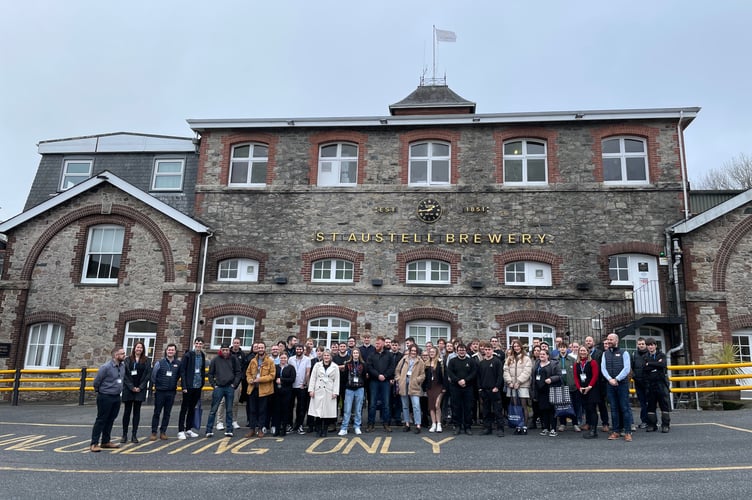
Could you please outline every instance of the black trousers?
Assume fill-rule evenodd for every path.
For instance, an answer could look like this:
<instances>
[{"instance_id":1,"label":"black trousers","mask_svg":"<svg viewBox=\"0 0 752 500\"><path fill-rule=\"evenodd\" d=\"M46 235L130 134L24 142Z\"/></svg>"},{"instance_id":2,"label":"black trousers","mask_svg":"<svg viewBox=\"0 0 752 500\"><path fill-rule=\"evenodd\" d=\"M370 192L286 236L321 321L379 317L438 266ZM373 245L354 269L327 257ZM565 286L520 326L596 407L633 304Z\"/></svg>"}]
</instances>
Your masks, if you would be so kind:
<instances>
[{"instance_id":1,"label":"black trousers","mask_svg":"<svg viewBox=\"0 0 752 500\"><path fill-rule=\"evenodd\" d=\"M501 392L494 392L491 390L481 390L479 394L481 405L484 428L491 429L495 423L498 430L503 430L504 426L502 411L502 405Z\"/></svg>"},{"instance_id":2,"label":"black trousers","mask_svg":"<svg viewBox=\"0 0 752 500\"><path fill-rule=\"evenodd\" d=\"M151 426L151 432L156 433L158 429L161 433L166 433L169 424L172 408L174 404L175 392L170 390L165 391L154 391L154 411ZM162 414L161 426L160 424L160 414Z\"/></svg>"},{"instance_id":3,"label":"black trousers","mask_svg":"<svg viewBox=\"0 0 752 500\"><path fill-rule=\"evenodd\" d=\"M452 415L454 424L461 430L465 430L470 429L472 420L472 415L474 400L471 387L461 387L455 384L450 384L450 391L452 402Z\"/></svg>"},{"instance_id":4,"label":"black trousers","mask_svg":"<svg viewBox=\"0 0 752 500\"><path fill-rule=\"evenodd\" d=\"M102 444L111 443L111 433L114 422L118 415L121 401L119 394L112 395L97 393L97 416L93 427L91 445L99 444L100 436Z\"/></svg>"},{"instance_id":5,"label":"black trousers","mask_svg":"<svg viewBox=\"0 0 752 500\"><path fill-rule=\"evenodd\" d=\"M131 400L131 401L123 401L124 409L123 418L122 422L123 428L123 436L127 434L131 418L131 412L133 416L132 423L132 431L133 435L136 435L140 422L140 415L142 402L140 401Z\"/></svg>"},{"instance_id":6,"label":"black trousers","mask_svg":"<svg viewBox=\"0 0 752 500\"><path fill-rule=\"evenodd\" d=\"M179 415L178 430L180 432L192 429L196 404L197 404L201 396L201 389L188 389L187 392L184 392Z\"/></svg>"},{"instance_id":7,"label":"black trousers","mask_svg":"<svg viewBox=\"0 0 752 500\"><path fill-rule=\"evenodd\" d=\"M266 426L269 396L259 397L259 391L257 387L248 397L247 405L249 416L249 426L252 430L256 428L261 428Z\"/></svg>"},{"instance_id":8,"label":"black trousers","mask_svg":"<svg viewBox=\"0 0 752 500\"><path fill-rule=\"evenodd\" d=\"M292 388L292 396L291 409L293 404L295 408L295 420L294 427L297 428L305 425L306 416L309 402L309 396L307 390L304 388Z\"/></svg>"}]
</instances>

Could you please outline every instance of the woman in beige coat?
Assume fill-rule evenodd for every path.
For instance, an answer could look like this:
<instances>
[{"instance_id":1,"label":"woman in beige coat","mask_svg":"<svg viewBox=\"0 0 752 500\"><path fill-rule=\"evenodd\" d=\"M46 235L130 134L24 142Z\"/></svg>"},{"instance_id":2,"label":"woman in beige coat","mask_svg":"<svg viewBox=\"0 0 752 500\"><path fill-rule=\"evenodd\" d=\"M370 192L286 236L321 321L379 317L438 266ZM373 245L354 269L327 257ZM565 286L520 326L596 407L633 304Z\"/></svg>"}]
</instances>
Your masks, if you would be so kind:
<instances>
[{"instance_id":1,"label":"woman in beige coat","mask_svg":"<svg viewBox=\"0 0 752 500\"><path fill-rule=\"evenodd\" d=\"M337 418L337 398L340 386L340 371L338 366L332 362L332 357L330 351L325 351L322 355L322 361L315 364L311 370L309 385L310 402L308 412L310 416L317 417L316 424L319 437L325 437L330 423Z\"/></svg>"},{"instance_id":2,"label":"woman in beige coat","mask_svg":"<svg viewBox=\"0 0 752 500\"><path fill-rule=\"evenodd\" d=\"M504 382L506 386L506 392L508 397L518 396L521 402L523 413L523 422L527 423L528 415L527 407L530 396L531 381L533 364L531 359L525 352L520 341L516 339L511 342L511 348L503 369ZM524 424L521 428L516 428L516 433L527 434L527 428Z\"/></svg>"},{"instance_id":3,"label":"woman in beige coat","mask_svg":"<svg viewBox=\"0 0 752 500\"><path fill-rule=\"evenodd\" d=\"M395 370L395 378L402 401L403 420L405 424L404 432L410 432L409 418L410 408L410 403L412 403L413 413L413 420L415 424L415 433L421 433L421 418L420 397L423 392L422 385L425 378L425 364L418 355L418 346L412 345L409 350L408 354L401 359Z\"/></svg>"}]
</instances>

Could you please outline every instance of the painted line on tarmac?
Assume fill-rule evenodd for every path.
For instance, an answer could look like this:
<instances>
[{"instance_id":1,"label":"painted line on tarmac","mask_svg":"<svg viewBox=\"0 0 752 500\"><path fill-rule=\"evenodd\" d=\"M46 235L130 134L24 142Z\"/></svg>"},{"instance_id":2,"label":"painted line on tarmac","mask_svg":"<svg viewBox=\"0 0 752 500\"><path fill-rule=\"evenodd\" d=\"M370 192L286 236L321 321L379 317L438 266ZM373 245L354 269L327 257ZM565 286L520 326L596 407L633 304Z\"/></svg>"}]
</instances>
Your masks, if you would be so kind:
<instances>
[{"instance_id":1,"label":"painted line on tarmac","mask_svg":"<svg viewBox=\"0 0 752 500\"><path fill-rule=\"evenodd\" d=\"M745 471L752 470L752 465L737 465L733 466L695 467L660 468L606 469L583 470L579 469L486 469L406 470L380 470L380 474L406 475L425 474L435 475L458 474L539 474L543 473L552 474L621 474L660 473L685 473L706 472ZM103 469L70 469L0 466L0 471L75 474L156 474L191 475L195 474L195 470L165 470ZM229 471L218 471L204 470L201 474L214 475L246 475L289 476L290 470L279 470L275 471L263 470ZM314 472L296 471L296 475L329 475L333 476L373 474L373 470L358 470L318 471Z\"/></svg>"},{"instance_id":2,"label":"painted line on tarmac","mask_svg":"<svg viewBox=\"0 0 752 500\"><path fill-rule=\"evenodd\" d=\"M703 426L715 426L720 427L726 429L738 431L748 433L752 433L752 429L742 428L720 423L710 422L705 423L692 423L672 424L671 427L680 427Z\"/></svg>"},{"instance_id":3,"label":"painted line on tarmac","mask_svg":"<svg viewBox=\"0 0 752 500\"><path fill-rule=\"evenodd\" d=\"M76 427L91 428L94 422L86 424L70 424L48 423L38 423L16 422L4 422L0 421L0 425L26 426L49 427L62 427L67 428Z\"/></svg>"}]
</instances>

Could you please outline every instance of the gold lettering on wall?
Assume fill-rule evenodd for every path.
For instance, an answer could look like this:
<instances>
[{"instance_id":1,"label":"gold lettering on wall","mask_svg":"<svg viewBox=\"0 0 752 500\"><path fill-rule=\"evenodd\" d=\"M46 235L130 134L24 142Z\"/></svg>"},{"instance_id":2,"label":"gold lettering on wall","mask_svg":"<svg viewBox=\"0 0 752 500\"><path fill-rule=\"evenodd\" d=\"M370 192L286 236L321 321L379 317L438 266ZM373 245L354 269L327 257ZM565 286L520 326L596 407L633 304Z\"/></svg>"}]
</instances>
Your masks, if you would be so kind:
<instances>
[{"instance_id":1,"label":"gold lettering on wall","mask_svg":"<svg viewBox=\"0 0 752 500\"><path fill-rule=\"evenodd\" d=\"M453 245L481 245L485 244L498 245L545 245L553 243L554 236L550 234L520 233L446 233L442 234L428 233L398 233L390 232L386 233L380 232L373 233L359 232L336 232L316 231L313 235L313 241L319 243L327 242L362 243L385 243L428 245L440 244Z\"/></svg>"}]
</instances>

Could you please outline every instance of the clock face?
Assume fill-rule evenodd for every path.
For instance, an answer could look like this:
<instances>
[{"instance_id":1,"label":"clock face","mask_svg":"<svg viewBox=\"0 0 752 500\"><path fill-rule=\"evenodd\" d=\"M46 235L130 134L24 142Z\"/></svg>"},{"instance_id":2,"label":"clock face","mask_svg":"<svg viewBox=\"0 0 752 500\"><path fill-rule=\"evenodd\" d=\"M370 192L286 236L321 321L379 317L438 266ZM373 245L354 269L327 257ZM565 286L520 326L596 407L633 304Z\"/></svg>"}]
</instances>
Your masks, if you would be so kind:
<instances>
[{"instance_id":1,"label":"clock face","mask_svg":"<svg viewBox=\"0 0 752 500\"><path fill-rule=\"evenodd\" d=\"M440 203L437 200L430 198L419 201L417 208L417 215L420 220L427 223L432 223L436 221L441 217L442 211Z\"/></svg>"}]
</instances>

